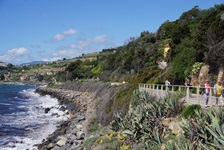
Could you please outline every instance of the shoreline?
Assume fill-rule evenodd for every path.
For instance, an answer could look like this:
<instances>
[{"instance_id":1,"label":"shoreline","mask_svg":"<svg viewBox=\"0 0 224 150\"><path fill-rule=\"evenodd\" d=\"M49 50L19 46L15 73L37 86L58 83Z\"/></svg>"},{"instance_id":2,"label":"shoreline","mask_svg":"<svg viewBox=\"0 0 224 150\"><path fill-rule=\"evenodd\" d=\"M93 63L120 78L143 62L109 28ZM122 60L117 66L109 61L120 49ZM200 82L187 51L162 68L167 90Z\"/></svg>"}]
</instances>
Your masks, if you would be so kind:
<instances>
[{"instance_id":1,"label":"shoreline","mask_svg":"<svg viewBox=\"0 0 224 150\"><path fill-rule=\"evenodd\" d=\"M34 146L38 148L38 150L53 149L61 149L74 150L74 149L78 150L82 150L84 146L83 145L84 140L85 136L85 131L84 126L86 118L85 119L85 114L87 109L87 105L86 102L90 100L91 100L91 94L87 92L81 92L69 90L57 89L48 88L44 87L45 88L38 88L35 92L43 96L44 95L50 95L50 96L58 99L59 106L60 105L64 105L67 107L64 109L68 110L70 117L67 121L60 123L55 131L44 139L43 139L41 143Z\"/></svg>"},{"instance_id":2,"label":"shoreline","mask_svg":"<svg viewBox=\"0 0 224 150\"><path fill-rule=\"evenodd\" d=\"M39 150L53 149L56 150L62 149L73 150L84 150L84 142L92 135L91 131L93 126L96 121L98 126L99 127L103 127L108 125L113 119L113 113L109 112L108 114L105 109L113 100L116 94L120 91L126 88L127 84L118 85L112 85L108 82L66 82L61 84L57 88L53 88L48 86L37 88L36 92L43 96L44 95L49 95L54 98L57 98L59 105L64 105L70 116L67 122L60 124L57 129L51 134L46 137L40 144L36 144Z\"/></svg>"},{"instance_id":3,"label":"shoreline","mask_svg":"<svg viewBox=\"0 0 224 150\"><path fill-rule=\"evenodd\" d=\"M14 85L12 84L17 85L48 85L48 83L44 83L34 82L15 82L11 81L13 82L8 82L0 81L0 85Z\"/></svg>"},{"instance_id":4,"label":"shoreline","mask_svg":"<svg viewBox=\"0 0 224 150\"><path fill-rule=\"evenodd\" d=\"M40 143L45 138L50 134L54 132L61 123L69 119L69 115L66 111L62 109L63 106L59 104L57 99L49 96L45 96L43 97L34 92L38 87L23 85L10 85L12 84L4 86L3 84L1 87L2 91L1 92L2 96L1 109L2 107L0 120L2 120L0 127L1 127L1 131L0 149L8 150L11 149L15 150L22 149L38 149L35 145ZM45 111L48 110L48 112Z\"/></svg>"}]
</instances>

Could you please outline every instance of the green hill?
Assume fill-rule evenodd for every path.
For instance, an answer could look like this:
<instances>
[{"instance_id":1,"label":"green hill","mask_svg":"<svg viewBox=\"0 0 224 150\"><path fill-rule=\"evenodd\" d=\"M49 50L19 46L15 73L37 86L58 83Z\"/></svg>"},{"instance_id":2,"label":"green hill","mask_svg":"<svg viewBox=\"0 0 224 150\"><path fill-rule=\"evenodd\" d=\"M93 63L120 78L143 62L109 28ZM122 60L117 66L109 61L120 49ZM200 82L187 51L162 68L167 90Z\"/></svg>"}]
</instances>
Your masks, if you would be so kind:
<instances>
[{"instance_id":1,"label":"green hill","mask_svg":"<svg viewBox=\"0 0 224 150\"><path fill-rule=\"evenodd\" d=\"M201 10L197 6L188 11L183 13L176 21L166 21L161 25L156 33L151 33L148 31L143 31L140 36L135 38L131 37L128 43L116 48L104 49L96 56L98 60L90 61L77 61L70 64L66 69L70 75L66 80L73 80L76 78L99 78L104 81L125 81L132 82L155 83L163 83L168 78L174 84L183 84L186 78L192 77L193 64L203 63L210 66L209 71L210 75L217 75L219 69L224 66L224 40L224 21L221 16L224 14L224 5L222 4L206 10ZM168 65L162 69L157 64L164 61ZM168 45L169 49L165 56L164 50Z\"/></svg>"}]
</instances>

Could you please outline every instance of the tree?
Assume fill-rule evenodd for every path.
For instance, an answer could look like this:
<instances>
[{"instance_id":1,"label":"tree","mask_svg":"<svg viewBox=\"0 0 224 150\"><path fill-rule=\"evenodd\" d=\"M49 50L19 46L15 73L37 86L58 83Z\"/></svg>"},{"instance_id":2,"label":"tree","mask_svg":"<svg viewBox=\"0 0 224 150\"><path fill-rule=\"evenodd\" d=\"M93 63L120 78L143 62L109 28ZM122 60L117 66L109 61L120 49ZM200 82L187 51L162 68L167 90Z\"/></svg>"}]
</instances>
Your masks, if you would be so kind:
<instances>
[{"instance_id":1,"label":"tree","mask_svg":"<svg viewBox=\"0 0 224 150\"><path fill-rule=\"evenodd\" d=\"M13 68L15 66L13 64L9 63L7 66L7 67L9 70Z\"/></svg>"},{"instance_id":2,"label":"tree","mask_svg":"<svg viewBox=\"0 0 224 150\"><path fill-rule=\"evenodd\" d=\"M184 82L185 78L189 76L192 69L192 67L196 59L195 57L196 51L192 46L192 42L187 38L183 40L182 40L181 44L177 45L176 50L175 48L176 55L174 57L172 62L173 72L177 81L177 82L181 83Z\"/></svg>"},{"instance_id":3,"label":"tree","mask_svg":"<svg viewBox=\"0 0 224 150\"><path fill-rule=\"evenodd\" d=\"M5 78L4 74L0 74L0 80L4 80Z\"/></svg>"}]
</instances>

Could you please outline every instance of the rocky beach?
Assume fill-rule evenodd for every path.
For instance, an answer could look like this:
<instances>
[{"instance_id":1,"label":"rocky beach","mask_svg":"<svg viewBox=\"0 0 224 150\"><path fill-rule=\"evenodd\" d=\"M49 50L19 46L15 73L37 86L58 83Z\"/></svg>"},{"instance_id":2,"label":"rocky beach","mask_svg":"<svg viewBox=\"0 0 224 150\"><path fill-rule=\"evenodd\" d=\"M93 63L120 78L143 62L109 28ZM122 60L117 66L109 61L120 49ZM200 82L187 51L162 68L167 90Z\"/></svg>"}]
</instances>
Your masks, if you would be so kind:
<instances>
[{"instance_id":1,"label":"rocky beach","mask_svg":"<svg viewBox=\"0 0 224 150\"><path fill-rule=\"evenodd\" d=\"M63 106L59 109L63 109L69 113L70 119L61 123L54 132L44 139L43 139L41 144L36 145L39 150L44 150L48 149L57 150L67 149L68 150L80 150L85 149L83 145L85 138L88 134L89 127L94 120L98 122L99 124L104 125L111 121L112 117L112 114L106 115L103 111L103 109L119 90L123 88L123 86L113 86L109 83L83 83L75 82L69 84L63 83L59 88L41 87L35 91L41 95L50 95L50 96L58 99L59 104ZM46 114L51 108L49 108L45 110ZM99 104L96 107L96 101Z\"/></svg>"},{"instance_id":2,"label":"rocky beach","mask_svg":"<svg viewBox=\"0 0 224 150\"><path fill-rule=\"evenodd\" d=\"M53 150L60 149L75 149L80 150L84 147L82 146L85 135L84 128L85 115L87 107L87 102L92 100L91 99L91 95L87 92L82 92L67 90L57 89L45 88L41 88L36 90L36 92L42 95L50 95L53 97L57 98L60 104L61 105L65 106L60 108L66 110L67 110L70 116L70 120L66 121L59 125L57 130L48 137L41 142L43 143L38 145L38 149L42 150L49 149L55 149ZM44 111L47 113L48 109ZM52 108L47 108L50 109Z\"/></svg>"}]
</instances>

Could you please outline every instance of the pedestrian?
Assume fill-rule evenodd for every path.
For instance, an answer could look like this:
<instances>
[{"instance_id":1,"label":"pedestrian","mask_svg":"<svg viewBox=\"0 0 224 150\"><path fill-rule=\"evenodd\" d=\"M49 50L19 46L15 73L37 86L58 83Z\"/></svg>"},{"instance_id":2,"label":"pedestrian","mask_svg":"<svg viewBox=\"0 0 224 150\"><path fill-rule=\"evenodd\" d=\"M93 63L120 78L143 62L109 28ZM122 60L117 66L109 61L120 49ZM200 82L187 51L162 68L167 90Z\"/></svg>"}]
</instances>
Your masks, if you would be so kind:
<instances>
[{"instance_id":1,"label":"pedestrian","mask_svg":"<svg viewBox=\"0 0 224 150\"><path fill-rule=\"evenodd\" d=\"M209 82L207 79L204 85L204 91L205 103L205 107L208 107L209 96L211 87L210 88Z\"/></svg>"},{"instance_id":2,"label":"pedestrian","mask_svg":"<svg viewBox=\"0 0 224 150\"><path fill-rule=\"evenodd\" d=\"M166 86L169 86L170 84L169 80L166 80L165 83Z\"/></svg>"},{"instance_id":3,"label":"pedestrian","mask_svg":"<svg viewBox=\"0 0 224 150\"><path fill-rule=\"evenodd\" d=\"M165 82L166 90L168 90L168 86L170 86L170 84L169 80L166 80Z\"/></svg>"},{"instance_id":4,"label":"pedestrian","mask_svg":"<svg viewBox=\"0 0 224 150\"><path fill-rule=\"evenodd\" d=\"M213 89L216 99L216 105L218 105L218 102L219 98L222 105L223 107L224 105L224 104L222 100L221 101L222 98L223 88L220 80L214 85L214 89Z\"/></svg>"}]
</instances>

